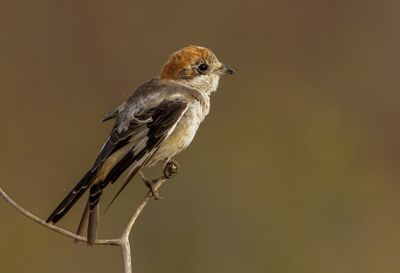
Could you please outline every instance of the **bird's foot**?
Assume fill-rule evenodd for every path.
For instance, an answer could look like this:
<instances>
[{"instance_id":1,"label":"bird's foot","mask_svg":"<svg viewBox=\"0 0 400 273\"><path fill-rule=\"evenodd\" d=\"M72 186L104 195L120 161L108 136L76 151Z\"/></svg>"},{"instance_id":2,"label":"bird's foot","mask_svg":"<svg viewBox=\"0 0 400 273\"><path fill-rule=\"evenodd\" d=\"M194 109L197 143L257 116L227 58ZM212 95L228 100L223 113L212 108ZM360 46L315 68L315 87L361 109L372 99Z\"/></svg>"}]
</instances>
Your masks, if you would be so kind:
<instances>
[{"instance_id":1,"label":"bird's foot","mask_svg":"<svg viewBox=\"0 0 400 273\"><path fill-rule=\"evenodd\" d=\"M158 193L156 186L156 184L161 180L174 178L177 173L179 168L179 164L174 160L169 160L166 164L163 171L163 176L157 179L152 179L154 180L147 179L141 171L139 171L139 175L141 176L142 180L144 183L149 189L153 196L155 200L160 200L164 198Z\"/></svg>"},{"instance_id":2,"label":"bird's foot","mask_svg":"<svg viewBox=\"0 0 400 273\"><path fill-rule=\"evenodd\" d=\"M175 177L175 176L178 172L180 166L179 165L176 160L171 160L167 162L163 171L164 175L165 178L169 179Z\"/></svg>"}]
</instances>

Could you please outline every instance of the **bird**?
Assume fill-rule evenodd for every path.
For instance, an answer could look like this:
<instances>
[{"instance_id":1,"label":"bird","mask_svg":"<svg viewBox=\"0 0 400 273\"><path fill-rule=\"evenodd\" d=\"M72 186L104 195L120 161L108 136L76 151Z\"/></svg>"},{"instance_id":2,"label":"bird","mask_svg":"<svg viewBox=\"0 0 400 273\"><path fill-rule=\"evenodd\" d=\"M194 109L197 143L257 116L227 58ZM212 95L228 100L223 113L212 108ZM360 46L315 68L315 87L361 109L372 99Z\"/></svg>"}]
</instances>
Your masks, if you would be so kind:
<instances>
[{"instance_id":1,"label":"bird","mask_svg":"<svg viewBox=\"0 0 400 273\"><path fill-rule=\"evenodd\" d=\"M77 235L83 235L87 224L87 245L92 246L96 241L99 212L99 202L104 189L110 184L114 183L123 173L127 172L120 189L112 200L110 205L130 181L139 174L156 199L161 198L154 186L154 180L146 179L143 173L143 169L160 163L164 164L164 178L169 179L175 175L179 166L173 157L188 147L192 141L200 125L210 111L210 95L217 90L221 76L234 74L234 70L227 65L222 63L211 50L205 47L191 45L182 48L171 54L162 67L159 76L155 77L138 87L128 99L103 117L101 121L114 120L114 124L108 138L102 147L92 166L50 215L45 222L56 224L74 205L89 188L89 196L77 231Z\"/></svg>"}]
</instances>

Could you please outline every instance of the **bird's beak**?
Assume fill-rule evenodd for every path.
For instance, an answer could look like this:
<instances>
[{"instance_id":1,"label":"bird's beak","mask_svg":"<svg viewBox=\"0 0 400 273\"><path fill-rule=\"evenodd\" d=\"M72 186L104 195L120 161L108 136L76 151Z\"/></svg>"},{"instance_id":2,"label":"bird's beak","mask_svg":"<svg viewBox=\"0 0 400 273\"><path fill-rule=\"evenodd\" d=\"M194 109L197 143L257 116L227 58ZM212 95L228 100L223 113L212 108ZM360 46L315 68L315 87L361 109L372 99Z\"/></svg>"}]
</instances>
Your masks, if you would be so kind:
<instances>
[{"instance_id":1,"label":"bird's beak","mask_svg":"<svg viewBox=\"0 0 400 273\"><path fill-rule=\"evenodd\" d=\"M235 72L232 68L225 64L223 64L216 70L215 71L216 74L221 76L224 75L230 75L235 73Z\"/></svg>"}]
</instances>

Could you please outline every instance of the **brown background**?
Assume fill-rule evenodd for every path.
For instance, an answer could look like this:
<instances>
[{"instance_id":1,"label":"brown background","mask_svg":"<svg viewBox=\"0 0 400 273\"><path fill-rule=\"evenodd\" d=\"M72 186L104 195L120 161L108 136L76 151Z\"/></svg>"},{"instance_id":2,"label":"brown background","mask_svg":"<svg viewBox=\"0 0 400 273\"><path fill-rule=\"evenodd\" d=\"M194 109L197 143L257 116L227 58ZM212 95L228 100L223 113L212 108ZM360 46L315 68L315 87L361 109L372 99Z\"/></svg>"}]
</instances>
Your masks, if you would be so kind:
<instances>
[{"instance_id":1,"label":"brown background","mask_svg":"<svg viewBox=\"0 0 400 273\"><path fill-rule=\"evenodd\" d=\"M1 127L0 186L21 204L44 219L89 167L110 130L111 124L101 124L99 120L103 114L121 102L141 83L153 77L171 52L190 44L207 46L238 72L235 76L223 79L218 92L213 95L211 113L189 149L177 158L182 166L179 176L161 190L166 200L150 203L135 227L132 240L135 272L214 272L353 273L400 272L399 137L399 93L400 1L281 1L112 1L2 1L0 5L0 102ZM0 273L27 272L123 272L120 251L115 247L87 248L27 220L0 201ZM101 216L100 238L117 236L146 188L137 180L131 184L106 214ZM72 230L76 227L84 201L80 203L59 225ZM108 189L102 204L107 203L120 185L114 185ZM147 174L157 176L158 169Z\"/></svg>"}]
</instances>

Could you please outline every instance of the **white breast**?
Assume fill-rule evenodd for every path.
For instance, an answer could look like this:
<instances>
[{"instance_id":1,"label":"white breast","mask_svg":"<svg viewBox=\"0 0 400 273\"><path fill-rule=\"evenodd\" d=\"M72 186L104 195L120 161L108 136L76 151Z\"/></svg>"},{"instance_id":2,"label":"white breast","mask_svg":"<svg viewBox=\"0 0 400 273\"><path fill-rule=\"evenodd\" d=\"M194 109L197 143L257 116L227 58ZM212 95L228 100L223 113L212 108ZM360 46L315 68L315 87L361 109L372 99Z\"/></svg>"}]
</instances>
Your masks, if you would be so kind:
<instances>
[{"instance_id":1,"label":"white breast","mask_svg":"<svg viewBox=\"0 0 400 273\"><path fill-rule=\"evenodd\" d=\"M162 160L169 159L182 151L189 146L193 139L198 129L200 124L204 119L209 112L210 105L208 96L204 95L206 103L202 105L199 101L195 100L191 101L189 105L187 110L178 123L174 130L168 138L164 140L159 149L152 159L152 164Z\"/></svg>"}]
</instances>

